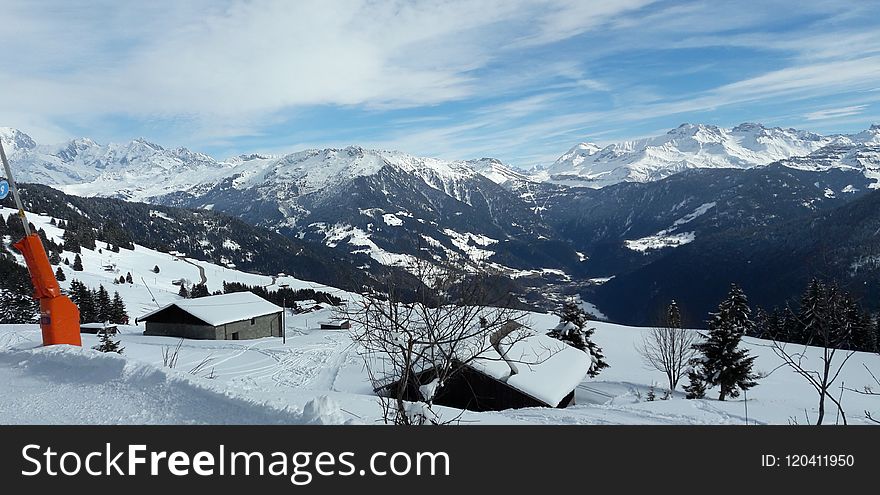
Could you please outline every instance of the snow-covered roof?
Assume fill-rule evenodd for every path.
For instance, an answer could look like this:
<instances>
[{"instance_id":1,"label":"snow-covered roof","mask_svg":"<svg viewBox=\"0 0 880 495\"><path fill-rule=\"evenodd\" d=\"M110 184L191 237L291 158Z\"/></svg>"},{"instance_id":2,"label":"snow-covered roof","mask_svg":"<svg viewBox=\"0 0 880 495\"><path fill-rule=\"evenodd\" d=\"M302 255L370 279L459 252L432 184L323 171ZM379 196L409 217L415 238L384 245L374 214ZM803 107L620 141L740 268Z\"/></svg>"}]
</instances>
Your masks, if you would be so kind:
<instances>
[{"instance_id":1,"label":"snow-covered roof","mask_svg":"<svg viewBox=\"0 0 880 495\"><path fill-rule=\"evenodd\" d=\"M502 337L497 348L490 341L490 336L482 335L467 342L458 344L456 356L470 367L550 406L555 407L586 378L592 362L592 356L559 340L521 325L508 336ZM380 353L367 357L380 385L388 386L396 380L394 367ZM421 361L413 366L417 372L427 371L432 364L428 361ZM503 357L497 349L503 352Z\"/></svg>"},{"instance_id":2,"label":"snow-covered roof","mask_svg":"<svg viewBox=\"0 0 880 495\"><path fill-rule=\"evenodd\" d=\"M116 324L106 323L85 323L80 325L80 328L85 329L100 329L116 327Z\"/></svg>"},{"instance_id":3,"label":"snow-covered roof","mask_svg":"<svg viewBox=\"0 0 880 495\"><path fill-rule=\"evenodd\" d=\"M175 306L210 325L216 326L249 319L270 314L282 312L282 308L250 292L236 292L227 294L190 299L184 299L173 302L139 317L137 321L143 321L156 314L170 307Z\"/></svg>"},{"instance_id":4,"label":"snow-covered roof","mask_svg":"<svg viewBox=\"0 0 880 495\"><path fill-rule=\"evenodd\" d=\"M516 341L506 349L504 359L493 347L469 363L471 367L551 406L557 406L587 375L591 362L590 355L563 342L543 334L533 334Z\"/></svg>"}]
</instances>

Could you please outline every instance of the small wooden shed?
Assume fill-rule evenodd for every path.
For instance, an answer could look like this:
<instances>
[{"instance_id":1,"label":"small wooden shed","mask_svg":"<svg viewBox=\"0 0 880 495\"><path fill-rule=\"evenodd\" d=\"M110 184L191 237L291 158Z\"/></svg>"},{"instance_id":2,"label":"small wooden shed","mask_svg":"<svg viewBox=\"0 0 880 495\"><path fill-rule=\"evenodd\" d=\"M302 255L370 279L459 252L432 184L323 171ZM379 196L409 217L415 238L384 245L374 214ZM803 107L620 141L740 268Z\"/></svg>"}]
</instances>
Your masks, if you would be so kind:
<instances>
[{"instance_id":1,"label":"small wooden shed","mask_svg":"<svg viewBox=\"0 0 880 495\"><path fill-rule=\"evenodd\" d=\"M336 320L323 321L319 322L321 329L350 329L351 327L350 321L346 319Z\"/></svg>"}]
</instances>

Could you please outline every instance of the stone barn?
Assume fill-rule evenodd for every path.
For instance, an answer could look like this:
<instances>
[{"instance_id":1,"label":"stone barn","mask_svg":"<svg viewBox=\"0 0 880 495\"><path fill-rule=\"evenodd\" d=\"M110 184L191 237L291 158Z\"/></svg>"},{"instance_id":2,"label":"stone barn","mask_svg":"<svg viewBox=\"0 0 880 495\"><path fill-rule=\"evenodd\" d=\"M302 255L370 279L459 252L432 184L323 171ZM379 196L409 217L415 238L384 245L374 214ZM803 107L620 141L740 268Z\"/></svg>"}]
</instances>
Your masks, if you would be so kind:
<instances>
[{"instance_id":1,"label":"stone barn","mask_svg":"<svg viewBox=\"0 0 880 495\"><path fill-rule=\"evenodd\" d=\"M236 340L252 339L273 336L281 336L282 322L282 308L250 292L237 292L228 294L176 301L137 318L135 322L142 321L146 327L144 335L178 337L192 339Z\"/></svg>"}]
</instances>

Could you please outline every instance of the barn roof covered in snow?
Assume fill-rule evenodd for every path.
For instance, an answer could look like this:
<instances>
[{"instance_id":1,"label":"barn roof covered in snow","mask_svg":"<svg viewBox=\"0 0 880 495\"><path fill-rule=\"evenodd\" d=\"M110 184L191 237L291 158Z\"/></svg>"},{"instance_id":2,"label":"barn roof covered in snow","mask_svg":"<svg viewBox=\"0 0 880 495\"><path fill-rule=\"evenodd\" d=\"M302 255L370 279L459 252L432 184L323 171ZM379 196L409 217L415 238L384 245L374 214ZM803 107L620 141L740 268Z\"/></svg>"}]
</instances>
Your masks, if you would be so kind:
<instances>
[{"instance_id":1,"label":"barn roof covered in snow","mask_svg":"<svg viewBox=\"0 0 880 495\"><path fill-rule=\"evenodd\" d=\"M190 299L184 299L173 302L139 317L137 321L149 321L150 317L174 306L186 312L211 326L217 326L271 314L283 312L282 308L250 292L237 292L227 294Z\"/></svg>"},{"instance_id":2,"label":"barn roof covered in snow","mask_svg":"<svg viewBox=\"0 0 880 495\"><path fill-rule=\"evenodd\" d=\"M586 378L592 360L590 355L561 341L543 334L531 334L514 342L510 345L502 347L504 354L503 358L493 347L469 363L471 367L547 404L555 407Z\"/></svg>"},{"instance_id":3,"label":"barn roof covered in snow","mask_svg":"<svg viewBox=\"0 0 880 495\"><path fill-rule=\"evenodd\" d=\"M456 353L459 360L466 361L467 366L547 405L556 407L585 379L592 363L592 356L561 341L517 323L511 327L514 331L508 336L502 337L497 346L490 344L491 336L483 335L487 341L475 337L472 342L460 343ZM379 377L380 388L392 386L396 381L388 380L391 376L382 379L383 372L394 374L393 366L383 363L382 356L372 356L372 367ZM430 363L422 362L413 365L419 373L428 371Z\"/></svg>"}]
</instances>

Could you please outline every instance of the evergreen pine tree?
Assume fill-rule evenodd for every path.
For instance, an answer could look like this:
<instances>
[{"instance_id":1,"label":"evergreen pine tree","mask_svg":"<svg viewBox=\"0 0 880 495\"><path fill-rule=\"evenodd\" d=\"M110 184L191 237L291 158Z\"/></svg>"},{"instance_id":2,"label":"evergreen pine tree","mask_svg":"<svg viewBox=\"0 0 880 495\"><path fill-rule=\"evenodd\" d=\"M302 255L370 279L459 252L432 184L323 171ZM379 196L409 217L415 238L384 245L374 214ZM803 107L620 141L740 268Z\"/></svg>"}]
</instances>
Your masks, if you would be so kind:
<instances>
[{"instance_id":1,"label":"evergreen pine tree","mask_svg":"<svg viewBox=\"0 0 880 495\"><path fill-rule=\"evenodd\" d=\"M812 279L801 299L800 307L794 322L792 324L792 331L787 341L795 343L809 345L813 343L813 338L817 333L828 310L827 301L828 296L825 285L817 279Z\"/></svg>"},{"instance_id":2,"label":"evergreen pine tree","mask_svg":"<svg viewBox=\"0 0 880 495\"><path fill-rule=\"evenodd\" d=\"M603 350L590 339L596 329L586 327L590 316L573 301L567 301L564 305L560 317L560 324L547 334L587 353L591 356L592 363L588 372L589 376L594 377L603 369L609 366L604 360Z\"/></svg>"},{"instance_id":3,"label":"evergreen pine tree","mask_svg":"<svg viewBox=\"0 0 880 495\"><path fill-rule=\"evenodd\" d=\"M82 260L79 254L76 254L73 264L72 269L75 271L83 271L84 269L82 262Z\"/></svg>"},{"instance_id":4,"label":"evergreen pine tree","mask_svg":"<svg viewBox=\"0 0 880 495\"><path fill-rule=\"evenodd\" d=\"M190 297L195 299L196 298L205 297L210 295L210 292L205 284L200 283L198 284L194 284L190 290Z\"/></svg>"},{"instance_id":5,"label":"evergreen pine tree","mask_svg":"<svg viewBox=\"0 0 880 495\"><path fill-rule=\"evenodd\" d=\"M55 274L56 280L60 282L66 280L66 277L63 271L60 266L56 269L56 270Z\"/></svg>"},{"instance_id":6,"label":"evergreen pine tree","mask_svg":"<svg viewBox=\"0 0 880 495\"><path fill-rule=\"evenodd\" d=\"M96 322L97 318L95 303L93 293L83 283L73 278L70 285L70 299L79 307L81 323L89 323Z\"/></svg>"},{"instance_id":7,"label":"evergreen pine tree","mask_svg":"<svg viewBox=\"0 0 880 495\"><path fill-rule=\"evenodd\" d=\"M880 316L877 316L874 321L873 328L873 333L872 340L874 344L874 352L880 353Z\"/></svg>"},{"instance_id":8,"label":"evergreen pine tree","mask_svg":"<svg viewBox=\"0 0 880 495\"><path fill-rule=\"evenodd\" d=\"M780 341L797 343L803 340L803 333L797 316L791 308L787 307L781 313L780 327L776 339Z\"/></svg>"},{"instance_id":9,"label":"evergreen pine tree","mask_svg":"<svg viewBox=\"0 0 880 495\"><path fill-rule=\"evenodd\" d=\"M109 314L109 322L116 324L128 324L129 318L123 300L117 291L115 291L110 307Z\"/></svg>"},{"instance_id":10,"label":"evergreen pine tree","mask_svg":"<svg viewBox=\"0 0 880 495\"><path fill-rule=\"evenodd\" d=\"M778 340L780 335L784 335L784 321L783 314L778 308L774 308L762 321L763 328L758 332L758 337L771 340Z\"/></svg>"},{"instance_id":11,"label":"evergreen pine tree","mask_svg":"<svg viewBox=\"0 0 880 495\"><path fill-rule=\"evenodd\" d=\"M875 352L875 346L872 321L869 314L863 310L859 304L847 293L843 293L841 296L846 319L849 323L850 327L850 333L846 347L855 350L869 352Z\"/></svg>"},{"instance_id":12,"label":"evergreen pine tree","mask_svg":"<svg viewBox=\"0 0 880 495\"><path fill-rule=\"evenodd\" d=\"M847 349L873 352L876 347L872 319L847 292L842 290L835 284L828 284L813 278L802 296L799 310L790 325L791 330L787 339L777 339L797 343L839 349Z\"/></svg>"},{"instance_id":13,"label":"evergreen pine tree","mask_svg":"<svg viewBox=\"0 0 880 495\"><path fill-rule=\"evenodd\" d=\"M747 334L749 336L759 338L763 338L768 331L770 316L763 308L757 308L754 317L754 324L751 333Z\"/></svg>"},{"instance_id":14,"label":"evergreen pine tree","mask_svg":"<svg viewBox=\"0 0 880 495\"><path fill-rule=\"evenodd\" d=\"M131 284L133 283L133 279L131 273L129 272L128 271L125 277L125 282Z\"/></svg>"},{"instance_id":15,"label":"evergreen pine tree","mask_svg":"<svg viewBox=\"0 0 880 495\"><path fill-rule=\"evenodd\" d=\"M105 331L99 330L99 338L100 340L98 345L92 347L92 349L107 353L112 351L121 355L124 349L119 340L113 340L109 331Z\"/></svg>"},{"instance_id":16,"label":"evergreen pine tree","mask_svg":"<svg viewBox=\"0 0 880 495\"><path fill-rule=\"evenodd\" d=\"M683 387L686 394L686 398L691 399L701 399L705 397L706 391L706 385L698 371L696 365L688 371L689 384Z\"/></svg>"},{"instance_id":17,"label":"evergreen pine tree","mask_svg":"<svg viewBox=\"0 0 880 495\"><path fill-rule=\"evenodd\" d=\"M61 260L60 255L57 251L52 250L54 251L50 251L49 256L49 260L50 264L55 265L61 264Z\"/></svg>"},{"instance_id":18,"label":"evergreen pine tree","mask_svg":"<svg viewBox=\"0 0 880 495\"><path fill-rule=\"evenodd\" d=\"M749 356L748 350L739 348L741 338L752 329L753 324L750 318L750 311L745 294L736 284L732 284L728 297L719 304L718 311L711 314L708 334L705 341L693 346L702 356L694 363L698 379L707 385L720 387L719 400L738 397L740 390L746 390L756 385L756 375L751 371L755 356Z\"/></svg>"},{"instance_id":19,"label":"evergreen pine tree","mask_svg":"<svg viewBox=\"0 0 880 495\"><path fill-rule=\"evenodd\" d=\"M35 323L39 321L39 306L36 300L29 295L0 287L0 324L10 324Z\"/></svg>"},{"instance_id":20,"label":"evergreen pine tree","mask_svg":"<svg viewBox=\"0 0 880 495\"><path fill-rule=\"evenodd\" d=\"M682 328L682 324L680 310L675 300L671 300L667 308L666 313L666 324L668 328Z\"/></svg>"},{"instance_id":21,"label":"evergreen pine tree","mask_svg":"<svg viewBox=\"0 0 880 495\"><path fill-rule=\"evenodd\" d=\"M186 284L181 283L178 295L184 298L189 298L189 293L185 285Z\"/></svg>"},{"instance_id":22,"label":"evergreen pine tree","mask_svg":"<svg viewBox=\"0 0 880 495\"><path fill-rule=\"evenodd\" d=\"M66 229L62 237L63 239L63 246L64 250L69 251L76 253L81 253L81 248L80 241L77 236L73 229Z\"/></svg>"},{"instance_id":23,"label":"evergreen pine tree","mask_svg":"<svg viewBox=\"0 0 880 495\"><path fill-rule=\"evenodd\" d=\"M68 258L66 256L63 260L63 263L68 266L70 265L70 262Z\"/></svg>"},{"instance_id":24,"label":"evergreen pine tree","mask_svg":"<svg viewBox=\"0 0 880 495\"><path fill-rule=\"evenodd\" d=\"M99 288L95 294L96 314L99 322L106 322L110 320L111 299L108 292L103 285L99 285Z\"/></svg>"},{"instance_id":25,"label":"evergreen pine tree","mask_svg":"<svg viewBox=\"0 0 880 495\"><path fill-rule=\"evenodd\" d=\"M158 266L159 265L155 265L153 269L152 268L153 273L159 274L160 270Z\"/></svg>"}]
</instances>

